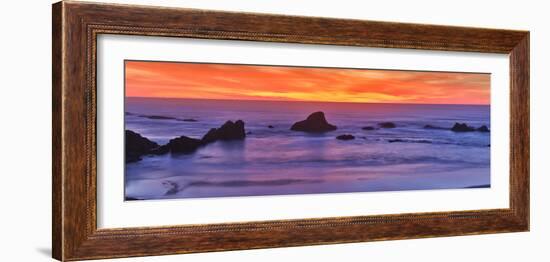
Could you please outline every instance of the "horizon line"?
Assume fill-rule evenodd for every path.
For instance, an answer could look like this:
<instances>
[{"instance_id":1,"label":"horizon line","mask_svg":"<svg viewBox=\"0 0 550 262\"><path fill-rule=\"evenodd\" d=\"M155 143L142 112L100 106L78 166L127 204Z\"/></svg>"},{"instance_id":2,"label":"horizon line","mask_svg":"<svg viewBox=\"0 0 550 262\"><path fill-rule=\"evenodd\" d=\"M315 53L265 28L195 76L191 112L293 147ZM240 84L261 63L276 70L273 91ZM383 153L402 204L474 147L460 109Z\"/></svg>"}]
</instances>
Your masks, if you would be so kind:
<instances>
[{"instance_id":1,"label":"horizon line","mask_svg":"<svg viewBox=\"0 0 550 262\"><path fill-rule=\"evenodd\" d=\"M160 97L152 96L154 97L132 96L125 96L125 98L134 98L157 99L179 99L196 100L229 101L240 101L263 102L295 102L318 103L335 103L358 104L395 104L418 105L452 105L475 106L490 106L491 104L461 104L431 103L411 103L403 102L405 103L387 102L356 102L350 101L352 102L338 101L323 101L301 100L274 100L252 99L221 99L199 98L172 97Z\"/></svg>"}]
</instances>

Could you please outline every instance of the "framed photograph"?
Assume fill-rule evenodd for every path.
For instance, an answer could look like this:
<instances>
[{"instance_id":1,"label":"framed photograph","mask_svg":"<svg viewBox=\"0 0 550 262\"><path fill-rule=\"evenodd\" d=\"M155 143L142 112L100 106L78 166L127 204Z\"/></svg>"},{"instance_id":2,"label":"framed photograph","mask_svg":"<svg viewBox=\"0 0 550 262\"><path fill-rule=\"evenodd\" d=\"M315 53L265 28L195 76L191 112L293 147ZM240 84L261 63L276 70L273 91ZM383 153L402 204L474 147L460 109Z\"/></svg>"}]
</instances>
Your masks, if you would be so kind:
<instances>
[{"instance_id":1,"label":"framed photograph","mask_svg":"<svg viewBox=\"0 0 550 262\"><path fill-rule=\"evenodd\" d=\"M53 257L61 261L385 240L529 231L529 32L507 30L289 16L63 1L53 5Z\"/></svg>"}]
</instances>

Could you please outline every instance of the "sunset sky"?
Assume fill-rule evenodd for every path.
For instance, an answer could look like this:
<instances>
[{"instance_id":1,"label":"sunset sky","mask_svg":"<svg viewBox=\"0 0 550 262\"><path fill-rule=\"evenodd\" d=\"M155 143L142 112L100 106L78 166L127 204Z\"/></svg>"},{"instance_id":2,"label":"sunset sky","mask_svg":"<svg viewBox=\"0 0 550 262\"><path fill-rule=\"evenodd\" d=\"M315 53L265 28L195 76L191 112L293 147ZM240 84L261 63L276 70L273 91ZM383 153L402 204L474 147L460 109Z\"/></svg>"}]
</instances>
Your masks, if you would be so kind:
<instances>
[{"instance_id":1,"label":"sunset sky","mask_svg":"<svg viewBox=\"0 0 550 262\"><path fill-rule=\"evenodd\" d=\"M152 62L125 61L126 97L153 97L209 99L260 100L345 102L447 104L490 104L490 74L484 74L378 70L295 67L216 64Z\"/></svg>"}]
</instances>

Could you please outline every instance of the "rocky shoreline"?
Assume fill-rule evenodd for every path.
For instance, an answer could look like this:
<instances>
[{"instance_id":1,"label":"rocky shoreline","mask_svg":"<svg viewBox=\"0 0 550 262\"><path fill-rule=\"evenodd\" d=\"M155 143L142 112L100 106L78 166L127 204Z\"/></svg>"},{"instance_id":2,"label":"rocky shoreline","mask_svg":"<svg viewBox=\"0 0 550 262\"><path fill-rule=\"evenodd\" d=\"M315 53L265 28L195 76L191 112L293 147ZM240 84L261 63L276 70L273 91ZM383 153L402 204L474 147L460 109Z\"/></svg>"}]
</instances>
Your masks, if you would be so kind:
<instances>
[{"instance_id":1,"label":"rocky shoreline","mask_svg":"<svg viewBox=\"0 0 550 262\"><path fill-rule=\"evenodd\" d=\"M244 140L247 134L252 134L245 131L245 123L241 120L234 121L226 121L223 125L218 128L212 128L200 139L193 138L185 136L181 136L171 139L166 145L160 145L137 133L131 130L125 130L125 149L126 163L138 162L146 155L161 155L169 153L180 154L187 154L195 152L198 149L216 141ZM304 120L296 122L289 129L293 131L311 133L322 133L334 131L338 129L337 125L330 124L327 120L324 113L320 111L311 114ZM459 133L466 132L490 132L489 128L484 125L477 128L470 126L465 123L456 123L450 128L429 125L425 125L424 129L445 130ZM379 122L376 127L372 126L367 126L360 128L365 131L375 131L379 129L391 129L400 128L394 122ZM168 120L176 120L180 121L193 122L198 120L192 119L182 119L170 117L151 115L137 115L137 116L151 119ZM334 138L344 141L354 140L356 138L351 134L340 134ZM408 141L397 138L388 140L389 143L404 142ZM273 129L274 125L268 125L267 128ZM424 143L430 143L430 141L421 141Z\"/></svg>"},{"instance_id":2,"label":"rocky shoreline","mask_svg":"<svg viewBox=\"0 0 550 262\"><path fill-rule=\"evenodd\" d=\"M185 154L192 153L201 147L219 140L225 141L234 140L243 140L246 136L244 127L245 123L241 120L237 120L236 122L228 121L218 128L212 128L200 139L191 138L186 136L181 136L170 140L167 144L159 146L158 144L148 139L133 131L129 130L125 130L126 158L126 163L136 162L141 160L141 156L148 155L160 155L170 153L176 153Z\"/></svg>"}]
</instances>

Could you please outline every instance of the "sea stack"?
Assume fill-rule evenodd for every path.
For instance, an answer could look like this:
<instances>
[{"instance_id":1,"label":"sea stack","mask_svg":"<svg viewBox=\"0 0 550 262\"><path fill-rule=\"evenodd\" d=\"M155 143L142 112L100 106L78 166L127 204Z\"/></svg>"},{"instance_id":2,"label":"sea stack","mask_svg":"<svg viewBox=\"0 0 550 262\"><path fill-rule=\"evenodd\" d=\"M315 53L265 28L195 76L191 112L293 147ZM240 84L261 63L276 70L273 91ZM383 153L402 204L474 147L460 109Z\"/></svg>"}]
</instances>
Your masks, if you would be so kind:
<instances>
[{"instance_id":1,"label":"sea stack","mask_svg":"<svg viewBox=\"0 0 550 262\"><path fill-rule=\"evenodd\" d=\"M241 140L246 137L243 120L239 120L235 122L228 121L218 128L213 128L200 139L191 138L186 136L181 136L170 140L167 144L160 146L156 143L144 137L137 133L130 130L125 130L125 153L126 163L136 162L141 160L143 155L161 155L169 153L184 154L194 153L197 149L210 143L220 140Z\"/></svg>"},{"instance_id":2,"label":"sea stack","mask_svg":"<svg viewBox=\"0 0 550 262\"><path fill-rule=\"evenodd\" d=\"M475 131L475 128L469 126L465 123L455 123L453 127L452 126L451 131L458 132L470 132Z\"/></svg>"},{"instance_id":3,"label":"sea stack","mask_svg":"<svg viewBox=\"0 0 550 262\"><path fill-rule=\"evenodd\" d=\"M482 126L478 128L477 127L477 131L482 132L490 132L490 131L487 126L484 125Z\"/></svg>"},{"instance_id":4,"label":"sea stack","mask_svg":"<svg viewBox=\"0 0 550 262\"><path fill-rule=\"evenodd\" d=\"M161 147L162 148L166 147L170 152L175 153L181 153L185 154L194 152L198 148L203 145L202 141L198 139L190 138L185 136L181 136L170 140L168 144ZM164 150L159 150L162 151L158 153L163 153L166 151Z\"/></svg>"},{"instance_id":5,"label":"sea stack","mask_svg":"<svg viewBox=\"0 0 550 262\"><path fill-rule=\"evenodd\" d=\"M127 163L136 162L141 160L141 156L147 154L152 150L159 147L158 144L148 139L133 131L129 130L125 130L125 162Z\"/></svg>"},{"instance_id":6,"label":"sea stack","mask_svg":"<svg viewBox=\"0 0 550 262\"><path fill-rule=\"evenodd\" d=\"M294 123L290 129L294 131L298 131L314 133L319 133L324 132L333 131L337 129L337 127L333 125L328 123L323 112L316 112L309 115L306 120L304 120Z\"/></svg>"},{"instance_id":7,"label":"sea stack","mask_svg":"<svg viewBox=\"0 0 550 262\"><path fill-rule=\"evenodd\" d=\"M244 139L246 135L244 127L245 123L241 120L237 120L236 122L228 121L224 123L221 127L217 128L213 128L208 131L201 139L202 143L206 144L214 142L218 140L240 140Z\"/></svg>"},{"instance_id":8,"label":"sea stack","mask_svg":"<svg viewBox=\"0 0 550 262\"><path fill-rule=\"evenodd\" d=\"M185 154L193 153L194 152L201 147L219 140L241 140L245 138L246 134L245 135L244 123L241 119L235 122L228 121L218 128L212 128L200 139L191 138L186 136L182 136L172 139L166 144L150 151L150 153L159 155L168 153Z\"/></svg>"}]
</instances>

